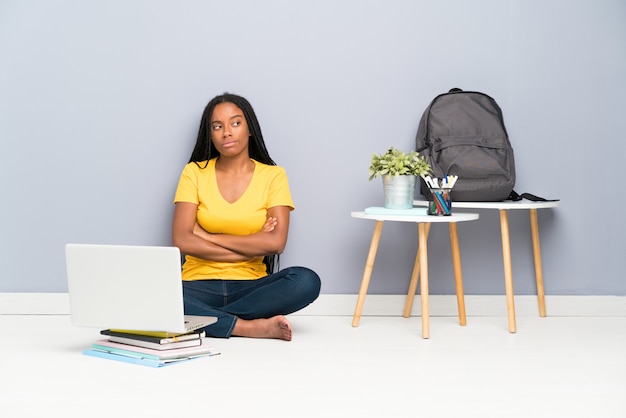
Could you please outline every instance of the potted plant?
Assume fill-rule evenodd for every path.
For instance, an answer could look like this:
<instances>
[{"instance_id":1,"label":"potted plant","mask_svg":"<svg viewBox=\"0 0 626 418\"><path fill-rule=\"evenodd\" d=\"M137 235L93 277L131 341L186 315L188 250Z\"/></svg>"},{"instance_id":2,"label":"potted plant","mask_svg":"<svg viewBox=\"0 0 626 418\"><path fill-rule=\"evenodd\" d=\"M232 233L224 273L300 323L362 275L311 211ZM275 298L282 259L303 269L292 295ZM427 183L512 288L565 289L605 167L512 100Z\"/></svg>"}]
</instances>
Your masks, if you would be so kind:
<instances>
[{"instance_id":1,"label":"potted plant","mask_svg":"<svg viewBox=\"0 0 626 418\"><path fill-rule=\"evenodd\" d=\"M382 177L385 194L385 208L396 209L407 209L413 206L414 195L417 176L424 177L430 175L432 171L429 163L418 152L414 151L406 153L391 146L384 154L379 155L373 154L369 170L369 179L370 181L377 177Z\"/></svg>"}]
</instances>

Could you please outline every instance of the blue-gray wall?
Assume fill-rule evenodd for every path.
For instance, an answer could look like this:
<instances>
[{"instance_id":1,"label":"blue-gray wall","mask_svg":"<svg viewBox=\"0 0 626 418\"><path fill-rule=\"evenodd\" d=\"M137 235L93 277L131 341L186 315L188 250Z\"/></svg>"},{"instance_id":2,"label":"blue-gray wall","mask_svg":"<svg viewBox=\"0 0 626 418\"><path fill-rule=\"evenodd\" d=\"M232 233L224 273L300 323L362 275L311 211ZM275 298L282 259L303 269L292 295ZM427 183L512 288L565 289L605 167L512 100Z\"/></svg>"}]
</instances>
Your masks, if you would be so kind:
<instances>
[{"instance_id":1,"label":"blue-gray wall","mask_svg":"<svg viewBox=\"0 0 626 418\"><path fill-rule=\"evenodd\" d=\"M64 243L71 242L169 245L173 194L180 171L190 155L202 110L209 99L225 90L247 96L257 111L271 156L287 170L296 204L287 248L280 265L304 264L317 270L323 278L323 293L357 293L374 222L352 219L349 212L383 204L381 181L367 182L370 155L394 147L411 150L420 115L433 97L453 87L486 92L500 103L516 154L518 191L562 199L561 208L539 212L546 293L554 294L626 295L621 258L625 255L623 210L626 206L621 184L626 149L626 3L622 0L449 0L183 1L0 0L0 188L2 195L0 246L0 292L65 292ZM480 222L458 224L466 293L470 294L500 294L504 292L498 213L482 211ZM370 293L405 293L416 248L416 227L390 223L385 226ZM534 293L528 213L510 213L515 289L518 294ZM431 293L454 294L447 227L433 224L430 242Z\"/></svg>"}]
</instances>

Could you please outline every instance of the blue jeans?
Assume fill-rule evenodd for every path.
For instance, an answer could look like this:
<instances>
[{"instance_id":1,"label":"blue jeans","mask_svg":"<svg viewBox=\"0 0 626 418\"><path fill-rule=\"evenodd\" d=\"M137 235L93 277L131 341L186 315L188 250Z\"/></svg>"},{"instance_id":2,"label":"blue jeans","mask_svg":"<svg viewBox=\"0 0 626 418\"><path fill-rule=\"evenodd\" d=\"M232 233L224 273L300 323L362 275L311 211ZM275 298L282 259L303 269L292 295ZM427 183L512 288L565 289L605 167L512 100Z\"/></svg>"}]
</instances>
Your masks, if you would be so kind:
<instances>
[{"instance_id":1,"label":"blue jeans","mask_svg":"<svg viewBox=\"0 0 626 418\"><path fill-rule=\"evenodd\" d=\"M184 312L188 315L211 316L217 317L217 322L204 328L207 335L222 338L229 338L232 333L238 318L247 319L269 318L278 315L285 315L298 311L313 302L319 295L321 284L319 276L313 271L304 267L289 267L280 271L256 280L209 280L183 281Z\"/></svg>"}]
</instances>

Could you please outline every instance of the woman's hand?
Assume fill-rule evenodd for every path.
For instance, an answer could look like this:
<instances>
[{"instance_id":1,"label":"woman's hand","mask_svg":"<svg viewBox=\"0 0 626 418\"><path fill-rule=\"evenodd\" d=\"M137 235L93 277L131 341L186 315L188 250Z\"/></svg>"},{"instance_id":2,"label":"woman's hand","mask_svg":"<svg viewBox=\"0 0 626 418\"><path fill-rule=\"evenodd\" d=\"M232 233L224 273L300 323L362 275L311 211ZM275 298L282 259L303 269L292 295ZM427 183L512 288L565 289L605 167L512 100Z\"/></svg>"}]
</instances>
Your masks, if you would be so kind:
<instances>
[{"instance_id":1,"label":"woman's hand","mask_svg":"<svg viewBox=\"0 0 626 418\"><path fill-rule=\"evenodd\" d=\"M261 230L261 232L272 232L275 228L278 222L277 218L269 216L266 220L266 221Z\"/></svg>"},{"instance_id":2,"label":"woman's hand","mask_svg":"<svg viewBox=\"0 0 626 418\"><path fill-rule=\"evenodd\" d=\"M206 240L208 240L211 234L205 230L196 222L194 225L193 230L193 234L202 238Z\"/></svg>"}]
</instances>

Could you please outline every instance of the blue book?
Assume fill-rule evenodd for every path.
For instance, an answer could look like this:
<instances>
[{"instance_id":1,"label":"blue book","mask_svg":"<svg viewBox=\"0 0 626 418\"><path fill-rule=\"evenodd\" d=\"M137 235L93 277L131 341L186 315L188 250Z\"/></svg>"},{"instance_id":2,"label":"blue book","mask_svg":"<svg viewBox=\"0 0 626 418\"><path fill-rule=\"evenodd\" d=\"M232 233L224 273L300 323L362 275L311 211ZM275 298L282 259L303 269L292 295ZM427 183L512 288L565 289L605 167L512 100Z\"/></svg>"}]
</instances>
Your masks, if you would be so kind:
<instances>
[{"instance_id":1,"label":"blue book","mask_svg":"<svg viewBox=\"0 0 626 418\"><path fill-rule=\"evenodd\" d=\"M161 360L157 360L132 356L128 356L102 351L91 349L86 349L82 353L85 355L124 362L129 363L142 365L144 366L156 368L163 367L183 361L193 360L198 357Z\"/></svg>"}]
</instances>

